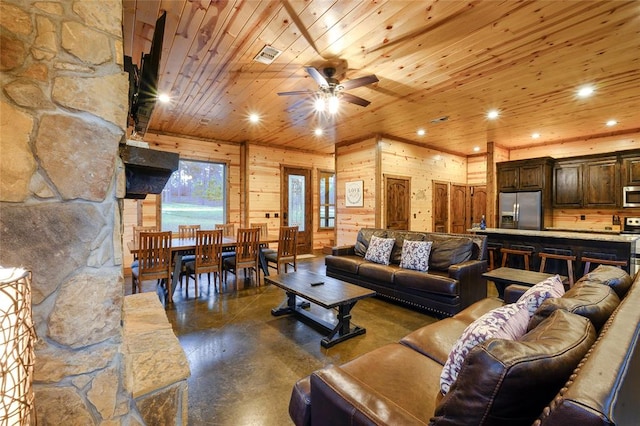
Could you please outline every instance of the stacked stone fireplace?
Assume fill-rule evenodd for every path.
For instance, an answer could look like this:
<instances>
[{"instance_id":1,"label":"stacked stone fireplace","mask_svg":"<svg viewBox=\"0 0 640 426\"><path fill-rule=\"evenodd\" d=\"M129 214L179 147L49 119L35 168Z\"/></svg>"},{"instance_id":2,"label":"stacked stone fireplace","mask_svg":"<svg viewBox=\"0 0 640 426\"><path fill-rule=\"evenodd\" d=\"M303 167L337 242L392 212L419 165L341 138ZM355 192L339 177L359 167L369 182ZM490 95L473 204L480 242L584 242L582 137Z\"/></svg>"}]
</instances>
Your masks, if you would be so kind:
<instances>
[{"instance_id":1,"label":"stacked stone fireplace","mask_svg":"<svg viewBox=\"0 0 640 426\"><path fill-rule=\"evenodd\" d=\"M0 65L2 90L0 101L0 266L22 266L32 271L33 312L37 336L34 388L37 420L40 425L88 425L181 424L186 421L186 381L189 369L183 358L172 378L177 383L166 383L166 371L172 369L171 360L158 372L146 365L144 390L135 382L136 362L144 363L144 350L153 353L165 345L138 327L131 327L150 346L137 348L133 360L126 347L127 336L123 326L124 289L123 285L121 203L125 189L117 145L125 139L128 104L128 75L123 71L122 2L106 0L62 1L3 0L0 4ZM145 312L164 313L160 305L147 297ZM164 339L176 339L169 327L163 326ZM141 324L132 318L130 324Z\"/></svg>"}]
</instances>

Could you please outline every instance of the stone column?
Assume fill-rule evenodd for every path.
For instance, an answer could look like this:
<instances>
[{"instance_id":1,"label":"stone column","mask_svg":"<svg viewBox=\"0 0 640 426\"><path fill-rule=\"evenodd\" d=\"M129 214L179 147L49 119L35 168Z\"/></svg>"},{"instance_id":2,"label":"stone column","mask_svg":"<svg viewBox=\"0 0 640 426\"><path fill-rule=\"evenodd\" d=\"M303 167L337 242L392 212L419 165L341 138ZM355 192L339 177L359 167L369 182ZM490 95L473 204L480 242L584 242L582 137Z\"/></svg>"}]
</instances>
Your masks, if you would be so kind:
<instances>
[{"instance_id":1,"label":"stone column","mask_svg":"<svg viewBox=\"0 0 640 426\"><path fill-rule=\"evenodd\" d=\"M118 198L118 145L125 134L128 104L128 77L122 65L122 2L107 0L62 1L3 0L0 4L0 66L2 91L0 103L0 266L24 266L33 272L33 311L38 336L34 382L37 420L39 425L134 424L142 423L124 383L124 364L121 353L123 288L121 231Z\"/></svg>"}]
</instances>

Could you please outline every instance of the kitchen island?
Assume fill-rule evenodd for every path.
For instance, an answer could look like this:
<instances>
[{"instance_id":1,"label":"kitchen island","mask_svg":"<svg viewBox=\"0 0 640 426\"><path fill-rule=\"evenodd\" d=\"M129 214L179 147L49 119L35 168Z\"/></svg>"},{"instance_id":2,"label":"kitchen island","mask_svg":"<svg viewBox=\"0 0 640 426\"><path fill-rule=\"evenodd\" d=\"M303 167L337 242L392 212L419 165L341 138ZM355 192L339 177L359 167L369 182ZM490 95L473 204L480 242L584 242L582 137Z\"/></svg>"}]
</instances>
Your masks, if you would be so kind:
<instances>
[{"instance_id":1,"label":"kitchen island","mask_svg":"<svg viewBox=\"0 0 640 426\"><path fill-rule=\"evenodd\" d=\"M493 228L479 229L473 228L468 231L488 236L488 244L500 244L504 247L511 247L515 245L524 245L533 247L534 253L531 264L531 270L538 271L540 260L537 253L551 249L571 250L576 257L574 268L576 281L583 275L584 265L580 258L584 255L595 257L594 254L614 257L618 260L626 260L628 265L624 269L632 275L637 271L637 254L640 247L638 243L640 235L614 234L595 232L576 232L553 230L526 230ZM548 263L549 267L546 272L557 273L565 273L566 270L554 270L553 268L562 266L562 262L552 265Z\"/></svg>"}]
</instances>

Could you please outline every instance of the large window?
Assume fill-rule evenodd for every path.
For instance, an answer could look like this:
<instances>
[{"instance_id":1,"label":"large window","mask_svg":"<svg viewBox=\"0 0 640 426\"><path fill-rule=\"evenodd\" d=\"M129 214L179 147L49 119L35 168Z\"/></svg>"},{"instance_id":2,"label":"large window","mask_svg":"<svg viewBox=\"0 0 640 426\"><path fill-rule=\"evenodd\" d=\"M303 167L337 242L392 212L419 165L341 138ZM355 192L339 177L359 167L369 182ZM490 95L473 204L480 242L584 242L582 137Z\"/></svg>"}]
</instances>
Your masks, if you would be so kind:
<instances>
[{"instance_id":1,"label":"large window","mask_svg":"<svg viewBox=\"0 0 640 426\"><path fill-rule=\"evenodd\" d=\"M319 171L319 193L320 197L319 204L320 229L334 228L335 224L335 206L336 202L335 187L335 172Z\"/></svg>"},{"instance_id":2,"label":"large window","mask_svg":"<svg viewBox=\"0 0 640 426\"><path fill-rule=\"evenodd\" d=\"M172 174L162 193L162 210L161 217L162 229L166 231L178 231L178 225L187 224L199 224L204 229L214 229L216 223L226 223L226 195L227 191L226 184L226 164L186 160L180 160L178 170Z\"/></svg>"}]
</instances>

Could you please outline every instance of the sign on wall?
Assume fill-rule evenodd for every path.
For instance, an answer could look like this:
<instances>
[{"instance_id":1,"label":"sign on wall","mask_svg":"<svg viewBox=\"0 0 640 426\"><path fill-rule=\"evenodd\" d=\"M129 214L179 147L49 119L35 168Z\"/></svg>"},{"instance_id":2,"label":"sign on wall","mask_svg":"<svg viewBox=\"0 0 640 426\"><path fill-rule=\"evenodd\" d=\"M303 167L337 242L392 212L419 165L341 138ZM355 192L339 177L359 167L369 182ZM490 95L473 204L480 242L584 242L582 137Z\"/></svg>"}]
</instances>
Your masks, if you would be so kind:
<instances>
[{"instance_id":1,"label":"sign on wall","mask_svg":"<svg viewBox=\"0 0 640 426\"><path fill-rule=\"evenodd\" d=\"M345 183L345 203L346 207L364 207L363 192L363 181L352 181Z\"/></svg>"}]
</instances>

